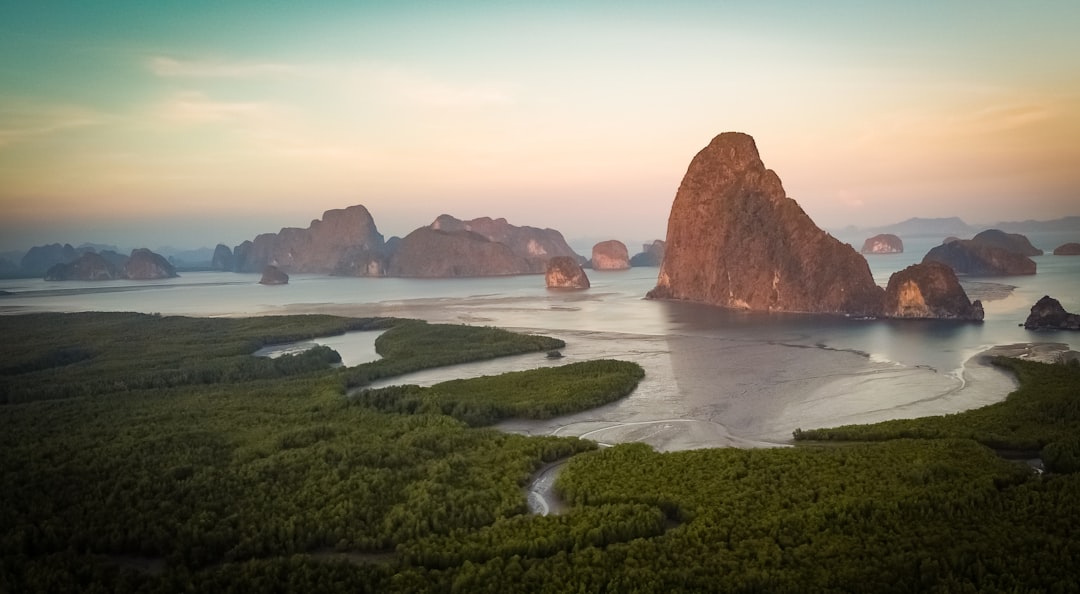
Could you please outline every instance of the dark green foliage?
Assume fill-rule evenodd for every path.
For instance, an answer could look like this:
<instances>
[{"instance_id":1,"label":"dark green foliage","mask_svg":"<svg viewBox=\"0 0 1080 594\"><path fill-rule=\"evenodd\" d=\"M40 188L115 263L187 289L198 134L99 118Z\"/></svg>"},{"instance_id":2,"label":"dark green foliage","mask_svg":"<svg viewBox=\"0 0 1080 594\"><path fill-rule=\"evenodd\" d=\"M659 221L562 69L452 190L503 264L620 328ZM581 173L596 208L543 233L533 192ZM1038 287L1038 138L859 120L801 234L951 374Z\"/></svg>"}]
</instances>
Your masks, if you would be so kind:
<instances>
[{"instance_id":1,"label":"dark green foliage","mask_svg":"<svg viewBox=\"0 0 1080 594\"><path fill-rule=\"evenodd\" d=\"M1041 457L1048 471L1063 473L1074 473L1080 471L1080 436L1071 436L1049 443L1041 452Z\"/></svg>"},{"instance_id":2,"label":"dark green foliage","mask_svg":"<svg viewBox=\"0 0 1080 594\"><path fill-rule=\"evenodd\" d=\"M375 340L376 352L384 358L347 370L345 377L347 387L362 386L380 378L391 377L427 368L456 364L532 352L538 352L565 347L564 341L544 336L518 334L497 328L444 324L430 324L417 320L402 320Z\"/></svg>"},{"instance_id":3,"label":"dark green foliage","mask_svg":"<svg viewBox=\"0 0 1080 594\"><path fill-rule=\"evenodd\" d=\"M544 419L589 409L612 402L629 394L644 376L644 370L635 363L611 360L595 360L554 367L548 367L464 380L451 380L426 388L408 385L363 391L355 397L357 402L385 411L409 414L423 413L446 414L474 426L488 425L509 417Z\"/></svg>"},{"instance_id":4,"label":"dark green foliage","mask_svg":"<svg viewBox=\"0 0 1080 594\"><path fill-rule=\"evenodd\" d=\"M1080 435L1080 368L1071 365L1049 364L999 357L992 360L994 364L1015 372L1020 382L1020 387L1001 402L973 410L949 415L889 421L867 425L846 426L828 429L800 430L795 433L795 440L826 440L875 441L902 438L969 438L994 448L1014 450L1036 451L1057 440Z\"/></svg>"}]
</instances>

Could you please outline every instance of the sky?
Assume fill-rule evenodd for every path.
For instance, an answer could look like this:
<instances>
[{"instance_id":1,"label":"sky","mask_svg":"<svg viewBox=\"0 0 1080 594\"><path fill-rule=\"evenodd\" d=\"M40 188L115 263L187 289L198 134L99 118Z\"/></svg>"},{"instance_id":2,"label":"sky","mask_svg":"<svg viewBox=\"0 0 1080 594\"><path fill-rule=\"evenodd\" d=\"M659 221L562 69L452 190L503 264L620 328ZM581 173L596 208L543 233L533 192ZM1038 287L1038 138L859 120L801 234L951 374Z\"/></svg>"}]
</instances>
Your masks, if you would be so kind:
<instances>
[{"instance_id":1,"label":"sky","mask_svg":"<svg viewBox=\"0 0 1080 594\"><path fill-rule=\"evenodd\" d=\"M754 135L765 165L778 173L788 194L823 228L884 225L913 217L959 216L970 223L1080 215L1080 3L1073 0L912 1L505 2L216 2L31 2L0 0L0 251L53 242L192 247L232 244L287 226L305 227L328 209L364 204L385 236L403 235L445 213L461 218L506 217L512 224L556 228L566 236L644 240L664 237L672 200L691 158L718 133L735 130Z\"/></svg>"}]
</instances>

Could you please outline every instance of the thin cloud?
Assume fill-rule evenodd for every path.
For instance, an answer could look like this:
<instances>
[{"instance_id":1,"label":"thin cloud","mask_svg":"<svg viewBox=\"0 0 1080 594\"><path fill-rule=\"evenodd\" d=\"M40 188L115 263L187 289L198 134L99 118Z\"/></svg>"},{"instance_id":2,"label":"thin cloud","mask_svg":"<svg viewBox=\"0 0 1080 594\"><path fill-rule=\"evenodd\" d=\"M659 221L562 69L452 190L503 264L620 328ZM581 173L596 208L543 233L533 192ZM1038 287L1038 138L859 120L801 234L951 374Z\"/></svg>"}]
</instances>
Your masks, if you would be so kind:
<instances>
[{"instance_id":1,"label":"thin cloud","mask_svg":"<svg viewBox=\"0 0 1080 594\"><path fill-rule=\"evenodd\" d=\"M89 109L77 106L51 105L0 105L0 148L73 129L103 124L108 119L104 115Z\"/></svg>"},{"instance_id":2,"label":"thin cloud","mask_svg":"<svg viewBox=\"0 0 1080 594\"><path fill-rule=\"evenodd\" d=\"M183 60L165 56L156 56L150 58L147 63L148 68L157 76L169 78L254 78L277 77L297 74L299 69L295 66L287 64L264 62L251 62L208 60Z\"/></svg>"},{"instance_id":3,"label":"thin cloud","mask_svg":"<svg viewBox=\"0 0 1080 594\"><path fill-rule=\"evenodd\" d=\"M213 100L201 92L182 92L158 106L157 114L163 120L187 124L196 124L230 122L252 123L263 122L280 117L282 109L274 104L263 102L230 102Z\"/></svg>"}]
</instances>

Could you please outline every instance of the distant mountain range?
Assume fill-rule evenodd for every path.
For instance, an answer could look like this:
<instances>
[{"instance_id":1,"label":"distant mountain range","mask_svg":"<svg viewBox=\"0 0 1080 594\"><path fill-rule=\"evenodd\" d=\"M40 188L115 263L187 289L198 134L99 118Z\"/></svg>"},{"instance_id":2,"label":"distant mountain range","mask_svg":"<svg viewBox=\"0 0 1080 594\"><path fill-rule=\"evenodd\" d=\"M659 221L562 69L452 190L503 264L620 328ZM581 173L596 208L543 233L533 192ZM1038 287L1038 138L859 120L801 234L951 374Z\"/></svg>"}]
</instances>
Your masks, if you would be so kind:
<instances>
[{"instance_id":1,"label":"distant mountain range","mask_svg":"<svg viewBox=\"0 0 1080 594\"><path fill-rule=\"evenodd\" d=\"M844 235L859 234L870 235L888 233L903 237L941 237L954 236L961 237L970 236L986 229L997 229L1012 233L1053 232L1058 231L1080 231L1080 216L1070 216L1044 221L1029 220L1021 221L1001 222L990 224L974 225L967 223L958 217L934 218L911 218L895 224L868 228L864 227L848 226L836 231Z\"/></svg>"}]
</instances>

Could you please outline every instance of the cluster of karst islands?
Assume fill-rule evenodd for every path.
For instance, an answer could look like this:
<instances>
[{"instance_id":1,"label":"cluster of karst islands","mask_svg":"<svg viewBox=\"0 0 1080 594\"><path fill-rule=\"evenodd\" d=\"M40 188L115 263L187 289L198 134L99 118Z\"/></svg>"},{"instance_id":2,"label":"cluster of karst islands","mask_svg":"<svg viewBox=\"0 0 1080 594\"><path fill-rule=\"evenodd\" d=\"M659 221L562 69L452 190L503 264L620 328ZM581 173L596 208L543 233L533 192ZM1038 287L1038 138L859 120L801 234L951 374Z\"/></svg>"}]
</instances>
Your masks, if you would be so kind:
<instances>
[{"instance_id":1,"label":"cluster of karst islands","mask_svg":"<svg viewBox=\"0 0 1080 594\"><path fill-rule=\"evenodd\" d=\"M648 298L682 300L755 311L841 314L862 317L982 320L982 302L969 299L956 275L990 276L1036 274L1036 264L1030 257L1044 253L1022 235L989 228L968 239L950 237L927 253L921 262L893 274L884 290L875 283L866 259L853 248L818 227L794 200L787 196L776 173L764 166L752 136L731 132L720 134L692 160L675 197L669 217L666 241L656 240L631 257L624 243L613 239L595 244L589 260L577 254L557 230L513 225L502 219L480 218L464 221L446 214L402 237L383 238L368 210L362 204L326 212L306 228L284 228L276 233L265 233L231 248L219 243L209 265L215 270L262 274L262 284L287 284L291 273L329 274L346 276L436 278L544 274L548 288L587 289L591 285L586 271L620 270L636 266L660 266L656 287L648 292ZM157 279L176 276L176 270L164 257L141 248L126 256L107 250L80 249L55 244L33 248L22 259L21 270L44 275L45 280ZM895 234L884 233L867 238L860 251L865 254L903 253L903 241ZM1066 243L1053 251L1058 255L1080 255L1079 243Z\"/></svg>"}]
</instances>

